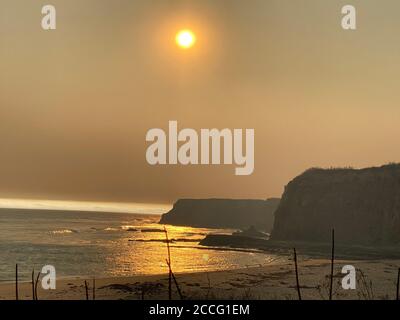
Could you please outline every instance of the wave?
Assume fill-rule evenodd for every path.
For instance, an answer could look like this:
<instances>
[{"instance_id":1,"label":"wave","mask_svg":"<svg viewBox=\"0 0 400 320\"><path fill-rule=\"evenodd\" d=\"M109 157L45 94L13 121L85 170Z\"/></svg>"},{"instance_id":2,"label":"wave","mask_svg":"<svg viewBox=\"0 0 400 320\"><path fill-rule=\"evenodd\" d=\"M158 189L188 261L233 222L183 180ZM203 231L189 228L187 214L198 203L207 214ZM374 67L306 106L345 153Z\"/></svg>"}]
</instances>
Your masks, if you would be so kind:
<instances>
[{"instance_id":1,"label":"wave","mask_svg":"<svg viewBox=\"0 0 400 320\"><path fill-rule=\"evenodd\" d=\"M62 229L60 230L56 230L50 231L50 234L58 235L67 234L78 233L78 231L71 229Z\"/></svg>"},{"instance_id":2,"label":"wave","mask_svg":"<svg viewBox=\"0 0 400 320\"><path fill-rule=\"evenodd\" d=\"M121 228L122 230L129 231L138 231L137 226L131 225L122 225Z\"/></svg>"},{"instance_id":3,"label":"wave","mask_svg":"<svg viewBox=\"0 0 400 320\"><path fill-rule=\"evenodd\" d=\"M108 227L103 230L105 231L120 231L120 229L118 228L112 227Z\"/></svg>"}]
</instances>

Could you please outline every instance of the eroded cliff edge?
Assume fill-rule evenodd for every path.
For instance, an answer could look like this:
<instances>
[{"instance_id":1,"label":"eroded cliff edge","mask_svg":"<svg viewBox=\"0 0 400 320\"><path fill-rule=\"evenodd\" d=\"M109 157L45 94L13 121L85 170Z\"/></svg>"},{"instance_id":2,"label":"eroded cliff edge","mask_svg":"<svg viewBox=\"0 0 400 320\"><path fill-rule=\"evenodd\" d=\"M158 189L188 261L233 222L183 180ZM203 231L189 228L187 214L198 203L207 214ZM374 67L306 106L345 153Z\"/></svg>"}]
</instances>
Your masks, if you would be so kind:
<instances>
[{"instance_id":1,"label":"eroded cliff edge","mask_svg":"<svg viewBox=\"0 0 400 320\"><path fill-rule=\"evenodd\" d=\"M286 187L278 208L275 213L275 220L271 238L274 240L327 241L331 240L331 228L335 229L336 241L357 244L375 245L380 244L400 244L400 165L394 164L380 167L361 169L310 169L290 182Z\"/></svg>"},{"instance_id":2,"label":"eroded cliff edge","mask_svg":"<svg viewBox=\"0 0 400 320\"><path fill-rule=\"evenodd\" d=\"M162 224L167 224L183 226L214 228L237 228L242 229L254 226L258 229L270 232L272 228L275 211L279 203L279 199L273 198L265 200L245 200L223 199L182 199L177 201L173 206L172 210L162 216L160 222Z\"/></svg>"}]
</instances>

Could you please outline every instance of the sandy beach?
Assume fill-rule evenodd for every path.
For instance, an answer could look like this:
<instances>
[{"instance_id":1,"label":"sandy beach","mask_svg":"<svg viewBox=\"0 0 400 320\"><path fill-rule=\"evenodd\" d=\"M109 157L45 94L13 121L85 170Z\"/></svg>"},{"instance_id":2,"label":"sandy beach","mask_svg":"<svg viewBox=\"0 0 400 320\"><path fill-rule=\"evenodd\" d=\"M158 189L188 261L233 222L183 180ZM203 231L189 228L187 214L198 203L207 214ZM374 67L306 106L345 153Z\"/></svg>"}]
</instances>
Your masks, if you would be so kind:
<instances>
[{"instance_id":1,"label":"sandy beach","mask_svg":"<svg viewBox=\"0 0 400 320\"><path fill-rule=\"evenodd\" d=\"M278 300L298 299L295 283L294 263L290 262L281 264L217 272L176 274L177 281L185 299L245 299ZM363 300L378 299L394 299L396 287L397 272L400 260L368 260L358 261L340 260L335 263L334 299L359 299ZM95 299L101 300L168 299L168 274L162 275L127 277L96 279ZM302 299L328 299L330 264L330 260L312 259L299 260L299 274ZM85 278L72 278L57 281L57 290L44 291L39 284L38 295L39 300L86 300ZM343 290L341 286L341 268L349 263L357 268L357 290ZM0 284L0 299L15 299L15 283ZM19 298L28 300L32 300L32 288L31 283L19 283ZM89 299L93 299L92 279L87 279L89 286ZM174 284L173 285L173 299L180 299Z\"/></svg>"}]
</instances>

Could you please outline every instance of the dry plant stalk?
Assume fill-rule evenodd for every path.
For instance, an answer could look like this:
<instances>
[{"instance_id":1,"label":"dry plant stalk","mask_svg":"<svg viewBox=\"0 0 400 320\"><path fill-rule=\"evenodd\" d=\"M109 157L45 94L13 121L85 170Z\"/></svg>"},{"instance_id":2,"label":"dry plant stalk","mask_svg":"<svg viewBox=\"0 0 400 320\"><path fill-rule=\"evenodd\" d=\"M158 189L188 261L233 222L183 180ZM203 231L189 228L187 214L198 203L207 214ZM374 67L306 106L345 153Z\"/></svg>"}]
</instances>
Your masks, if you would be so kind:
<instances>
[{"instance_id":1,"label":"dry plant stalk","mask_svg":"<svg viewBox=\"0 0 400 320\"><path fill-rule=\"evenodd\" d=\"M34 269L33 268L31 277L32 293L32 300L35 300L35 289L34 285L35 285L34 277L35 273Z\"/></svg>"},{"instance_id":2,"label":"dry plant stalk","mask_svg":"<svg viewBox=\"0 0 400 320\"><path fill-rule=\"evenodd\" d=\"M85 286L86 300L89 300L89 298L88 285L86 279L84 282Z\"/></svg>"},{"instance_id":3,"label":"dry plant stalk","mask_svg":"<svg viewBox=\"0 0 400 320\"><path fill-rule=\"evenodd\" d=\"M168 257L167 264L169 268L169 277L168 290L168 294L169 300L172 300L172 275L171 262L171 258L169 242L168 233L166 228L164 225L164 230L166 238L167 247L168 251Z\"/></svg>"},{"instance_id":4,"label":"dry plant stalk","mask_svg":"<svg viewBox=\"0 0 400 320\"><path fill-rule=\"evenodd\" d=\"M397 284L396 299L397 301L400 300L400 268L398 269Z\"/></svg>"},{"instance_id":5,"label":"dry plant stalk","mask_svg":"<svg viewBox=\"0 0 400 320\"><path fill-rule=\"evenodd\" d=\"M92 290L93 300L95 300L95 278L93 278L93 286Z\"/></svg>"},{"instance_id":6,"label":"dry plant stalk","mask_svg":"<svg viewBox=\"0 0 400 320\"><path fill-rule=\"evenodd\" d=\"M40 276L41 273L39 272L36 279L35 286L35 300L38 300L38 292L37 294L38 290L38 284Z\"/></svg>"},{"instance_id":7,"label":"dry plant stalk","mask_svg":"<svg viewBox=\"0 0 400 320\"><path fill-rule=\"evenodd\" d=\"M296 286L298 295L298 299L301 300L302 300L300 288L299 279L298 271L297 256L296 250L294 247L294 258L295 268L296 282Z\"/></svg>"},{"instance_id":8,"label":"dry plant stalk","mask_svg":"<svg viewBox=\"0 0 400 320\"><path fill-rule=\"evenodd\" d=\"M18 289L18 264L16 264L15 273L15 294L16 300L19 300Z\"/></svg>"},{"instance_id":9,"label":"dry plant stalk","mask_svg":"<svg viewBox=\"0 0 400 320\"><path fill-rule=\"evenodd\" d=\"M335 242L335 231L336 230L332 229L332 244L331 261L331 267L330 282L329 299L330 300L332 300L333 286L334 268L334 260Z\"/></svg>"},{"instance_id":10,"label":"dry plant stalk","mask_svg":"<svg viewBox=\"0 0 400 320\"><path fill-rule=\"evenodd\" d=\"M174 274L171 269L169 261L168 260L166 261L169 267L170 271L170 273L173 279L179 295L181 300L183 300L183 298L184 298L181 290L178 283L176 278Z\"/></svg>"},{"instance_id":11,"label":"dry plant stalk","mask_svg":"<svg viewBox=\"0 0 400 320\"><path fill-rule=\"evenodd\" d=\"M183 300L184 297L180 288L177 280L172 270L171 261L171 256L170 247L169 243L170 243L167 230L165 226L164 225L164 229L166 240L168 252L168 258L166 261L167 264L169 269L169 296L169 300L172 300L172 280L174 281L177 291L181 299Z\"/></svg>"}]
</instances>

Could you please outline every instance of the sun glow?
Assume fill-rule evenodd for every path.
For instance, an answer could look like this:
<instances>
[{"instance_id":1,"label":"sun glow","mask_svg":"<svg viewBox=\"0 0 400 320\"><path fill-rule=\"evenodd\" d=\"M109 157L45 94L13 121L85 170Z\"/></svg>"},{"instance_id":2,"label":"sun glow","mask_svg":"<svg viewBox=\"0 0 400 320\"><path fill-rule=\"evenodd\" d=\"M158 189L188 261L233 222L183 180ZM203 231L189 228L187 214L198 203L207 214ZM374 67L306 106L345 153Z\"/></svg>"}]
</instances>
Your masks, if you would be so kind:
<instances>
[{"instance_id":1,"label":"sun glow","mask_svg":"<svg viewBox=\"0 0 400 320\"><path fill-rule=\"evenodd\" d=\"M155 214L161 214L171 209L171 205L157 204L135 203L102 202L76 201L51 200L11 199L6 199L0 198L0 208L21 209L57 210L76 211L110 212L117 213Z\"/></svg>"},{"instance_id":2,"label":"sun glow","mask_svg":"<svg viewBox=\"0 0 400 320\"><path fill-rule=\"evenodd\" d=\"M176 36L176 42L179 47L183 49L188 49L192 47L193 47L196 42L196 37L194 33L192 31L188 30L182 30L178 32Z\"/></svg>"}]
</instances>

